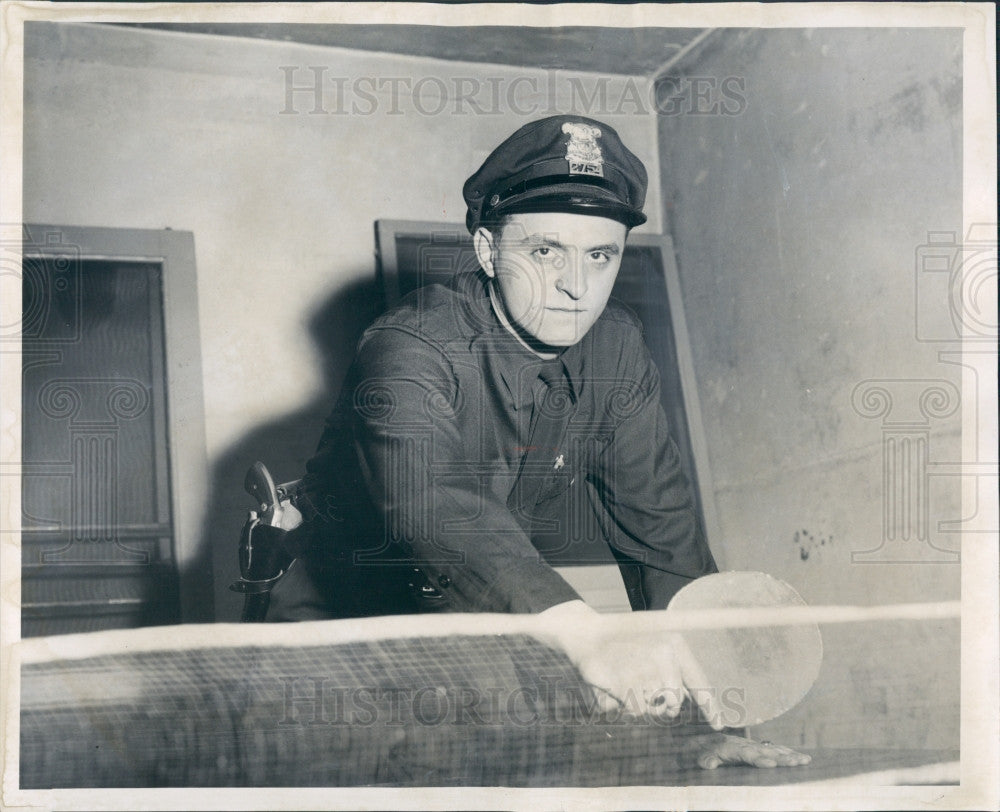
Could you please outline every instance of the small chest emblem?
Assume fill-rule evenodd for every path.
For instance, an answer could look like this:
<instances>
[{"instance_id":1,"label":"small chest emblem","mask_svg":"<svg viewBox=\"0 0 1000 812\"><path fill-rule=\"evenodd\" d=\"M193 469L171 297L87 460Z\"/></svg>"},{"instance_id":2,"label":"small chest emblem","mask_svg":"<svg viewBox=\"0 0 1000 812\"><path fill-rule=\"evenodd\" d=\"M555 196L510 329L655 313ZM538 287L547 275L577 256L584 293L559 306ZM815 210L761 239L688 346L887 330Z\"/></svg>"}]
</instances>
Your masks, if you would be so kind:
<instances>
[{"instance_id":1,"label":"small chest emblem","mask_svg":"<svg viewBox=\"0 0 1000 812\"><path fill-rule=\"evenodd\" d=\"M559 470L564 467L565 463L564 461L564 457L561 453L556 459L553 466L554 470Z\"/></svg>"},{"instance_id":2,"label":"small chest emblem","mask_svg":"<svg viewBox=\"0 0 1000 812\"><path fill-rule=\"evenodd\" d=\"M562 132L570 136L567 146L566 159L569 165L569 174L579 174L603 177L603 156L597 140L602 135L599 127L577 122L567 122L562 125Z\"/></svg>"}]
</instances>

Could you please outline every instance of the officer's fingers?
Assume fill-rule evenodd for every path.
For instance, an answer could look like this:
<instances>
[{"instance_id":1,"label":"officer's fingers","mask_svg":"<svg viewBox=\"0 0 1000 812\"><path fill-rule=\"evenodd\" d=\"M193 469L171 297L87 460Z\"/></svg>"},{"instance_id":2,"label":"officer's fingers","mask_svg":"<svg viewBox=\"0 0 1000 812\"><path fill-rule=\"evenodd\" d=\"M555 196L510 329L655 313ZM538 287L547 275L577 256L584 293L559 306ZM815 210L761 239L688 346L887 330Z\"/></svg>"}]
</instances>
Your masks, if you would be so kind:
<instances>
[{"instance_id":1,"label":"officer's fingers","mask_svg":"<svg viewBox=\"0 0 1000 812\"><path fill-rule=\"evenodd\" d=\"M811 762L811 757L805 754L799 753L786 747L774 745L769 742L761 742L747 741L740 746L740 761L753 766L761 768L788 767L805 766Z\"/></svg>"},{"instance_id":2,"label":"officer's fingers","mask_svg":"<svg viewBox=\"0 0 1000 812\"><path fill-rule=\"evenodd\" d=\"M807 766L812 760L809 755L793 751L787 754L779 754L775 757L779 767L785 767Z\"/></svg>"},{"instance_id":3,"label":"officer's fingers","mask_svg":"<svg viewBox=\"0 0 1000 812\"><path fill-rule=\"evenodd\" d=\"M598 711L603 714L610 714L622 709L622 702L612 693L606 689L595 685L591 685L592 690Z\"/></svg>"},{"instance_id":4,"label":"officer's fingers","mask_svg":"<svg viewBox=\"0 0 1000 812\"><path fill-rule=\"evenodd\" d=\"M714 769L725 764L742 764L761 767L776 766L775 762L766 764L758 743L741 737L724 735L717 738L711 738L705 750L699 755L698 764L704 769Z\"/></svg>"},{"instance_id":5,"label":"officer's fingers","mask_svg":"<svg viewBox=\"0 0 1000 812\"><path fill-rule=\"evenodd\" d=\"M688 694L685 688L681 669L672 645L667 643L650 656L642 673L638 677L643 688L642 695L647 712L656 716L667 716L672 718L678 715L684 701Z\"/></svg>"},{"instance_id":6,"label":"officer's fingers","mask_svg":"<svg viewBox=\"0 0 1000 812\"><path fill-rule=\"evenodd\" d=\"M281 503L276 507L273 522L274 525L286 530L292 530L299 526L303 521L303 517L300 511L288 501Z\"/></svg>"},{"instance_id":7,"label":"officer's fingers","mask_svg":"<svg viewBox=\"0 0 1000 812\"><path fill-rule=\"evenodd\" d=\"M713 729L720 730L724 728L721 711L716 694L715 686L709 685L707 677L681 636L675 634L671 639L671 643L680 671L682 681L692 699L700 709L703 716Z\"/></svg>"},{"instance_id":8,"label":"officer's fingers","mask_svg":"<svg viewBox=\"0 0 1000 812\"><path fill-rule=\"evenodd\" d=\"M764 753L775 760L778 766L803 766L811 762L811 757L806 754L798 752L790 748L780 745L776 745L769 742L761 742L760 745L763 749Z\"/></svg>"},{"instance_id":9,"label":"officer's fingers","mask_svg":"<svg viewBox=\"0 0 1000 812\"><path fill-rule=\"evenodd\" d=\"M786 747L765 742L759 742L736 736L724 735L720 737L714 737L707 741L704 751L699 755L697 763L702 769L714 769L724 764L740 764L763 768L804 766L811 761L810 757Z\"/></svg>"},{"instance_id":10,"label":"officer's fingers","mask_svg":"<svg viewBox=\"0 0 1000 812\"><path fill-rule=\"evenodd\" d=\"M715 769L724 764L738 763L740 759L739 745L746 740L728 735L719 735L713 734L703 738L704 748L698 757L697 762L702 769Z\"/></svg>"},{"instance_id":11,"label":"officer's fingers","mask_svg":"<svg viewBox=\"0 0 1000 812\"><path fill-rule=\"evenodd\" d=\"M715 769L722 765L723 763L722 759L717 755L713 753L708 753L701 755L698 759L698 766L704 769Z\"/></svg>"},{"instance_id":12,"label":"officer's fingers","mask_svg":"<svg viewBox=\"0 0 1000 812\"><path fill-rule=\"evenodd\" d=\"M684 700L688 695L684 688L661 688L650 693L647 700L647 709L652 716L673 718L677 717L681 710Z\"/></svg>"},{"instance_id":13,"label":"officer's fingers","mask_svg":"<svg viewBox=\"0 0 1000 812\"><path fill-rule=\"evenodd\" d=\"M739 762L760 768L775 768L779 763L772 753L769 752L769 748L758 743L748 741L740 746L739 753Z\"/></svg>"}]
</instances>

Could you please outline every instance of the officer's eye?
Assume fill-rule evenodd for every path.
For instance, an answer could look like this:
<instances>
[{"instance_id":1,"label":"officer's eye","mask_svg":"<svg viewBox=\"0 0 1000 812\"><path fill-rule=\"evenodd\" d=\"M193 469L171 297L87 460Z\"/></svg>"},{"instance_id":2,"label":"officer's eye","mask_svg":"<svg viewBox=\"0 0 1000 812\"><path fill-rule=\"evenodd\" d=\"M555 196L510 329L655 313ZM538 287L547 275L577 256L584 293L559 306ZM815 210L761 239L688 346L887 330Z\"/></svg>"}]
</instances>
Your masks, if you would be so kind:
<instances>
[{"instance_id":1,"label":"officer's eye","mask_svg":"<svg viewBox=\"0 0 1000 812\"><path fill-rule=\"evenodd\" d=\"M553 253L551 248L547 246L540 246L532 251L532 256L540 258L547 258L552 257Z\"/></svg>"},{"instance_id":2,"label":"officer's eye","mask_svg":"<svg viewBox=\"0 0 1000 812\"><path fill-rule=\"evenodd\" d=\"M593 251L588 255L591 261L598 263L605 263L610 261L610 255L603 251Z\"/></svg>"}]
</instances>

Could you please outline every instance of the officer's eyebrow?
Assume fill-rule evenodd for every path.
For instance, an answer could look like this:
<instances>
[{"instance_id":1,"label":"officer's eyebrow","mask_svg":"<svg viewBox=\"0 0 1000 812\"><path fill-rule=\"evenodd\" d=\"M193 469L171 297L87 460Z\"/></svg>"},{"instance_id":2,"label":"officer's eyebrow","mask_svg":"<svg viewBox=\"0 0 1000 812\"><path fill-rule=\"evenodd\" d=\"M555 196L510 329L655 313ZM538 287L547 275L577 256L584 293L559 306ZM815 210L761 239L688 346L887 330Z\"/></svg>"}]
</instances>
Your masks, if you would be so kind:
<instances>
[{"instance_id":1,"label":"officer's eyebrow","mask_svg":"<svg viewBox=\"0 0 1000 812\"><path fill-rule=\"evenodd\" d=\"M535 233L515 241L521 244L525 244L545 246L564 250L568 247L552 236L540 233ZM621 253L621 247L616 243L613 242L584 249L583 253L604 252L614 256Z\"/></svg>"},{"instance_id":2,"label":"officer's eyebrow","mask_svg":"<svg viewBox=\"0 0 1000 812\"><path fill-rule=\"evenodd\" d=\"M607 244L597 246L587 249L586 253L604 252L610 255L618 255L621 249L617 243L609 243Z\"/></svg>"}]
</instances>

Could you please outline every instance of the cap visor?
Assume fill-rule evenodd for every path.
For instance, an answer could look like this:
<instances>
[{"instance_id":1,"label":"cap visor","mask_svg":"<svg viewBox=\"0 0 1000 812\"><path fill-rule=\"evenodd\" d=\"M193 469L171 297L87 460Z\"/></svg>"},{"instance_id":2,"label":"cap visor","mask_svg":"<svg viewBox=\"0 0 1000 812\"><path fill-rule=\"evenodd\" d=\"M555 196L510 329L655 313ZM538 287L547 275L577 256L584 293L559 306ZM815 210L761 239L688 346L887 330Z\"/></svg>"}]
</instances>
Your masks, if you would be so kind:
<instances>
[{"instance_id":1,"label":"cap visor","mask_svg":"<svg viewBox=\"0 0 1000 812\"><path fill-rule=\"evenodd\" d=\"M564 183L527 191L507 199L494 208L491 213L493 217L521 212L565 212L607 217L621 222L631 227L643 224L647 219L643 213L623 202L610 190L588 184Z\"/></svg>"}]
</instances>

